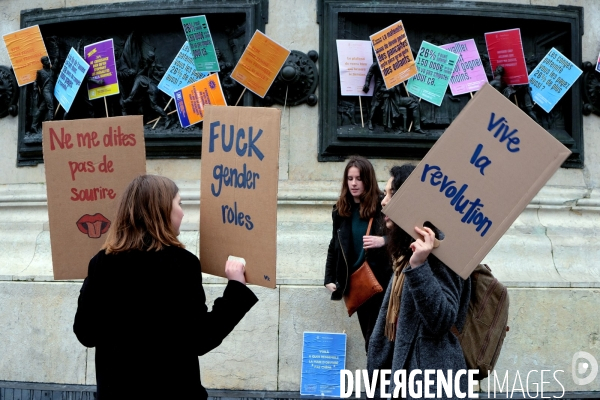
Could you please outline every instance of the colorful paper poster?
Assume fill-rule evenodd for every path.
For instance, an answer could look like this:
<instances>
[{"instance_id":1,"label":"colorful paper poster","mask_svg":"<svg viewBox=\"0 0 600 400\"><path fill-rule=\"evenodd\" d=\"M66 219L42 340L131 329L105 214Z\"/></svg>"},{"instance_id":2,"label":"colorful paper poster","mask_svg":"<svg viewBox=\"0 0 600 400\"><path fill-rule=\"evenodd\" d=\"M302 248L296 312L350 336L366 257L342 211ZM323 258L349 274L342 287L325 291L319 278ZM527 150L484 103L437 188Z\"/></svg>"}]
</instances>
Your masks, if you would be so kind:
<instances>
[{"instance_id":1,"label":"colorful paper poster","mask_svg":"<svg viewBox=\"0 0 600 400\"><path fill-rule=\"evenodd\" d=\"M552 109L580 76L583 72L578 67L556 49L552 48L533 71L529 77L532 100L549 114Z\"/></svg>"},{"instance_id":2,"label":"colorful paper poster","mask_svg":"<svg viewBox=\"0 0 600 400\"><path fill-rule=\"evenodd\" d=\"M40 61L43 56L48 56L41 34L39 26L37 25L31 27L25 28L2 36L4 40L19 87L36 81L36 72L44 67Z\"/></svg>"},{"instance_id":3,"label":"colorful paper poster","mask_svg":"<svg viewBox=\"0 0 600 400\"><path fill-rule=\"evenodd\" d=\"M451 91L454 96L478 91L488 80L475 43L472 38L467 40L451 43L440 46L444 49L452 52L458 55L456 66L449 83Z\"/></svg>"},{"instance_id":4,"label":"colorful paper poster","mask_svg":"<svg viewBox=\"0 0 600 400\"><path fill-rule=\"evenodd\" d=\"M209 75L209 72L200 72L195 69L193 57L188 42L186 41L160 81L158 85L159 89L169 96L173 97L174 92L199 80L200 80Z\"/></svg>"},{"instance_id":5,"label":"colorful paper poster","mask_svg":"<svg viewBox=\"0 0 600 400\"><path fill-rule=\"evenodd\" d=\"M485 33L486 44L490 61L490 65L496 79L496 67L501 66L504 68L503 81L509 85L529 84L528 76L521 38L520 29L514 29Z\"/></svg>"},{"instance_id":6,"label":"colorful paper poster","mask_svg":"<svg viewBox=\"0 0 600 400\"><path fill-rule=\"evenodd\" d=\"M382 211L411 236L417 237L414 227L429 222L444 233L444 238L432 253L465 280L519 216L538 192L560 167L572 152L568 149L501 93L486 83L467 104L430 150Z\"/></svg>"},{"instance_id":7,"label":"colorful paper poster","mask_svg":"<svg viewBox=\"0 0 600 400\"><path fill-rule=\"evenodd\" d=\"M83 81L90 66L88 64L72 47L62 67L62 68L54 88L54 95L64 109L68 112Z\"/></svg>"},{"instance_id":8,"label":"colorful paper poster","mask_svg":"<svg viewBox=\"0 0 600 400\"><path fill-rule=\"evenodd\" d=\"M89 261L100 249L106 239L108 231L114 220L121 195L128 184L137 176L145 173L146 163L143 120L141 115L106 118L49 121L43 123L43 151L46 179L49 225L54 279L84 279L87 275Z\"/></svg>"},{"instance_id":9,"label":"colorful paper poster","mask_svg":"<svg viewBox=\"0 0 600 400\"><path fill-rule=\"evenodd\" d=\"M303 337L302 360L300 394L328 397L341 397L341 382L340 375L342 370L345 369L346 351L346 341L347 337L345 333L304 332Z\"/></svg>"},{"instance_id":10,"label":"colorful paper poster","mask_svg":"<svg viewBox=\"0 0 600 400\"><path fill-rule=\"evenodd\" d=\"M88 45L84 47L84 58L91 68L89 74L94 80L103 80L102 84L92 82L88 82L88 95L90 100L120 93L119 89L115 59L113 39L109 39Z\"/></svg>"},{"instance_id":11,"label":"colorful paper poster","mask_svg":"<svg viewBox=\"0 0 600 400\"><path fill-rule=\"evenodd\" d=\"M368 92L364 92L365 79L370 67L373 63L372 48L370 41L348 40L336 40L340 77L340 88L342 96L372 96L374 88L374 80L371 80Z\"/></svg>"},{"instance_id":12,"label":"colorful paper poster","mask_svg":"<svg viewBox=\"0 0 600 400\"><path fill-rule=\"evenodd\" d=\"M219 72L220 68L216 52L205 15L181 18L183 27L192 55L194 61L195 69L201 72Z\"/></svg>"},{"instance_id":13,"label":"colorful paper poster","mask_svg":"<svg viewBox=\"0 0 600 400\"><path fill-rule=\"evenodd\" d=\"M407 86L407 91L431 103L440 106L442 102L451 77L456 65L458 55L427 42L423 41L416 60L418 74L409 79Z\"/></svg>"},{"instance_id":14,"label":"colorful paper poster","mask_svg":"<svg viewBox=\"0 0 600 400\"><path fill-rule=\"evenodd\" d=\"M205 111L202 140L202 164L200 185L200 257L202 264L202 272L225 277L224 265L230 255L245 258L245 275L248 283L270 288L276 288L277 242L277 198L279 178L279 156L281 111L274 108L236 107L216 107L208 104Z\"/></svg>"},{"instance_id":15,"label":"colorful paper poster","mask_svg":"<svg viewBox=\"0 0 600 400\"><path fill-rule=\"evenodd\" d=\"M238 63L232 72L231 77L239 83L263 99L290 53L290 51L277 43L257 29L241 57Z\"/></svg>"},{"instance_id":16,"label":"colorful paper poster","mask_svg":"<svg viewBox=\"0 0 600 400\"><path fill-rule=\"evenodd\" d=\"M390 89L417 74L417 69L410 47L402 21L399 21L370 36L370 39L385 82L386 88Z\"/></svg>"},{"instance_id":17,"label":"colorful paper poster","mask_svg":"<svg viewBox=\"0 0 600 400\"><path fill-rule=\"evenodd\" d=\"M596 71L599 72L600 72L600 55L599 55L596 67Z\"/></svg>"},{"instance_id":18,"label":"colorful paper poster","mask_svg":"<svg viewBox=\"0 0 600 400\"><path fill-rule=\"evenodd\" d=\"M207 105L227 106L226 102L219 79L218 74L212 74L179 90L174 92L174 98L180 122L184 128L195 124L202 121L204 117L204 106Z\"/></svg>"}]
</instances>

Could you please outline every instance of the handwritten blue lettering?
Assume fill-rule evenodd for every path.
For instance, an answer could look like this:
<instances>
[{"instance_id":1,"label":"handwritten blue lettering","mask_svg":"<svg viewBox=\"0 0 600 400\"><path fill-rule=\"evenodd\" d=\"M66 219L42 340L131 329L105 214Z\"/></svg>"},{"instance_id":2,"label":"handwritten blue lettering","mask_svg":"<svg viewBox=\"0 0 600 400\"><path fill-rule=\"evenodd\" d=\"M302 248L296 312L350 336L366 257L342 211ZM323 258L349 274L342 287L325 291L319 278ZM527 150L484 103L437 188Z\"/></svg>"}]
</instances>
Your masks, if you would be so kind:
<instances>
[{"instance_id":1,"label":"handwritten blue lettering","mask_svg":"<svg viewBox=\"0 0 600 400\"><path fill-rule=\"evenodd\" d=\"M421 178L421 182L425 182L429 176L429 183L433 186L440 186L440 192L450 199L450 205L453 206L455 211L462 215L461 222L476 225L476 232L480 232L481 237L485 236L492 225L492 221L481 212L484 205L479 198L472 201L468 199L465 195L468 185L464 184L458 189L456 185L456 181L452 180L442 172L440 166L425 164ZM470 204L470 206L466 212L465 211Z\"/></svg>"},{"instance_id":2,"label":"handwritten blue lettering","mask_svg":"<svg viewBox=\"0 0 600 400\"><path fill-rule=\"evenodd\" d=\"M242 169L224 167L222 163L214 166L213 173L213 178L218 182L211 184L211 191L214 197L219 197L223 185L227 187L232 186L235 188L248 189L256 189L256 183L260 176L259 174L250 170L247 170L247 166L244 162Z\"/></svg>"},{"instance_id":3,"label":"handwritten blue lettering","mask_svg":"<svg viewBox=\"0 0 600 400\"><path fill-rule=\"evenodd\" d=\"M250 126L248 129L248 141L241 146L240 145L246 138L246 133L244 128L239 128L235 134L236 152L238 156L242 157L247 154L249 158L255 155L259 160L263 161L264 155L257 145L257 142L263 134L263 130L259 129L255 136L253 137L254 127ZM229 140L227 144L225 142L225 136L226 126L218 121L210 122L209 133L209 152L215 152L215 141L218 139L219 135L216 130L218 126L221 125L221 129L222 147L223 151L227 152L231 151L233 144L235 128L233 125L230 125L229 134Z\"/></svg>"},{"instance_id":4,"label":"handwritten blue lettering","mask_svg":"<svg viewBox=\"0 0 600 400\"><path fill-rule=\"evenodd\" d=\"M234 202L233 208L228 205L222 205L222 216L223 224L229 223L237 226L244 227L248 230L252 230L255 226L251 220L251 216L242 212L238 212L237 206L237 202Z\"/></svg>"},{"instance_id":5,"label":"handwritten blue lettering","mask_svg":"<svg viewBox=\"0 0 600 400\"><path fill-rule=\"evenodd\" d=\"M481 176L482 175L484 175L484 169L493 162L486 156L479 156L483 148L483 144L478 144L478 145L475 150L475 151L470 160L470 163L476 167L480 169Z\"/></svg>"},{"instance_id":6,"label":"handwritten blue lettering","mask_svg":"<svg viewBox=\"0 0 600 400\"><path fill-rule=\"evenodd\" d=\"M518 146L520 142L519 138L515 136L513 137L518 131L517 129L513 129L512 131L508 132L509 128L507 120L503 117L495 121L495 113L492 111L488 125L488 131L490 132L497 127L496 131L493 136L497 139L499 136L499 142L502 143L508 139L506 146L508 151L514 153L519 151L521 149L518 147L512 147L514 146Z\"/></svg>"}]
</instances>

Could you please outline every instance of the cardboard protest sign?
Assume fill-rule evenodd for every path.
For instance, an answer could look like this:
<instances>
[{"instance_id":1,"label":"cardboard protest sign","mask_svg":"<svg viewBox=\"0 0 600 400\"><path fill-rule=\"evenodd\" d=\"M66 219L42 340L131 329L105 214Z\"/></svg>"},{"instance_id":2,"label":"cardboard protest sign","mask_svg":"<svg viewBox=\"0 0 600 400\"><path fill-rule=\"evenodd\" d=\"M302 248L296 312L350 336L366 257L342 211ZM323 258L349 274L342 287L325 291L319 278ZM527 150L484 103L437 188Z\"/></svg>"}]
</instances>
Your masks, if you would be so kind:
<instances>
[{"instance_id":1,"label":"cardboard protest sign","mask_svg":"<svg viewBox=\"0 0 600 400\"><path fill-rule=\"evenodd\" d=\"M202 72L219 72L220 68L216 52L205 15L190 17L181 17L183 27L192 55L194 61L195 69Z\"/></svg>"},{"instance_id":2,"label":"cardboard protest sign","mask_svg":"<svg viewBox=\"0 0 600 400\"><path fill-rule=\"evenodd\" d=\"M91 100L119 93L119 89L115 59L113 39L109 39L88 45L84 47L84 58L89 64L91 68L89 75L96 80L103 80L102 84L92 82L88 82L88 97Z\"/></svg>"},{"instance_id":3,"label":"cardboard protest sign","mask_svg":"<svg viewBox=\"0 0 600 400\"><path fill-rule=\"evenodd\" d=\"M46 178L48 210L54 279L81 279L86 277L89 260L100 250L106 238L106 234L115 216L119 199L125 187L137 176L145 173L145 149L142 115L108 118L69 120L43 122L43 149Z\"/></svg>"},{"instance_id":4,"label":"cardboard protest sign","mask_svg":"<svg viewBox=\"0 0 600 400\"><path fill-rule=\"evenodd\" d=\"M186 41L174 59L159 83L158 88L170 97L174 97L174 92L180 89L204 78L209 75L208 72L200 72L196 70L192 56L191 50L187 41Z\"/></svg>"},{"instance_id":5,"label":"cardboard protest sign","mask_svg":"<svg viewBox=\"0 0 600 400\"><path fill-rule=\"evenodd\" d=\"M455 67L458 55L454 53L424 41L423 40L416 62L418 73L409 80L407 86L407 91L438 106L442 103L449 82Z\"/></svg>"},{"instance_id":6,"label":"cardboard protest sign","mask_svg":"<svg viewBox=\"0 0 600 400\"><path fill-rule=\"evenodd\" d=\"M302 362L300 392L301 395L308 395L332 397L341 397L340 374L345 367L347 334L341 333L304 332L303 337Z\"/></svg>"},{"instance_id":7,"label":"cardboard protest sign","mask_svg":"<svg viewBox=\"0 0 600 400\"><path fill-rule=\"evenodd\" d=\"M290 53L291 52L258 30L257 29L241 57L238 63L232 72L231 77L239 83L263 99Z\"/></svg>"},{"instance_id":8,"label":"cardboard protest sign","mask_svg":"<svg viewBox=\"0 0 600 400\"><path fill-rule=\"evenodd\" d=\"M514 29L485 33L485 38L491 67L495 77L496 73L496 69L500 64L504 69L503 81L509 85L528 84L528 77L521 38L520 29Z\"/></svg>"},{"instance_id":9,"label":"cardboard protest sign","mask_svg":"<svg viewBox=\"0 0 600 400\"><path fill-rule=\"evenodd\" d=\"M532 99L544 110L549 113L552 109L564 95L583 72L583 71L553 47L532 72L529 77Z\"/></svg>"},{"instance_id":10,"label":"cardboard protest sign","mask_svg":"<svg viewBox=\"0 0 600 400\"><path fill-rule=\"evenodd\" d=\"M25 28L2 36L5 43L14 72L19 86L23 86L36 81L36 72L44 67L40 61L43 56L48 56L41 34L40 27L37 25L31 27Z\"/></svg>"},{"instance_id":11,"label":"cardboard protest sign","mask_svg":"<svg viewBox=\"0 0 600 400\"><path fill-rule=\"evenodd\" d=\"M449 83L451 91L454 96L477 91L488 81L474 39L467 40L451 43L439 46L458 55L456 66Z\"/></svg>"},{"instance_id":12,"label":"cardboard protest sign","mask_svg":"<svg viewBox=\"0 0 600 400\"><path fill-rule=\"evenodd\" d=\"M200 122L204 119L204 107L208 105L227 106L226 102L219 79L218 74L212 74L179 90L175 91L174 96L177 111L181 125L185 128Z\"/></svg>"},{"instance_id":13,"label":"cardboard protest sign","mask_svg":"<svg viewBox=\"0 0 600 400\"><path fill-rule=\"evenodd\" d=\"M385 82L386 88L390 89L417 74L417 69L406 34L402 21L399 21L370 36L370 39L381 71Z\"/></svg>"},{"instance_id":14,"label":"cardboard protest sign","mask_svg":"<svg viewBox=\"0 0 600 400\"><path fill-rule=\"evenodd\" d=\"M243 257L246 261L246 279L249 283L272 288L276 286L277 218L278 171L280 124L281 110L269 108L235 107L216 107L211 105L206 107L202 144L200 243L200 256L203 272L224 277L224 265L229 255Z\"/></svg>"},{"instance_id":15,"label":"cardboard protest sign","mask_svg":"<svg viewBox=\"0 0 600 400\"><path fill-rule=\"evenodd\" d=\"M538 192L561 165L571 152L489 84L486 84L465 107L382 211L411 236L416 237L415 226L422 226L427 220L442 231L445 237L433 253L459 275L466 279L511 225Z\"/></svg>"},{"instance_id":16,"label":"cardboard protest sign","mask_svg":"<svg viewBox=\"0 0 600 400\"><path fill-rule=\"evenodd\" d=\"M90 66L87 63L72 47L62 67L62 68L54 88L54 95L64 109L68 112L83 81Z\"/></svg>"},{"instance_id":17,"label":"cardboard protest sign","mask_svg":"<svg viewBox=\"0 0 600 400\"><path fill-rule=\"evenodd\" d=\"M372 49L370 41L349 40L336 40L340 77L340 88L342 96L372 96L374 88L374 80L370 81L369 90L365 93L363 90L366 76L373 62Z\"/></svg>"}]
</instances>

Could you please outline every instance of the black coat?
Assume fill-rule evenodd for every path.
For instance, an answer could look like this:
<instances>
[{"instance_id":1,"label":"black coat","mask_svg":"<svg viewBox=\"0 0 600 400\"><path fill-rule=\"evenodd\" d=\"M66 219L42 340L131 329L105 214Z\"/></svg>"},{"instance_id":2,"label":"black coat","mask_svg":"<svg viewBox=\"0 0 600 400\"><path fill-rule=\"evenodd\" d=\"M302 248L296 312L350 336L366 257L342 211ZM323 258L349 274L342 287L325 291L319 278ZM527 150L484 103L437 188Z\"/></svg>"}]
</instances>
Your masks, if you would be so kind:
<instances>
[{"instance_id":1,"label":"black coat","mask_svg":"<svg viewBox=\"0 0 600 400\"><path fill-rule=\"evenodd\" d=\"M352 260L347 259L351 253L352 243L352 217L340 217L335 206L332 211L333 227L332 237L328 249L325 272L324 284L335 283L337 288L331 295L331 300L340 300L347 289L348 283L348 274L352 267ZM379 283L385 290L392 274L391 262L385 246L380 248L367 250L365 254L367 261ZM378 204L369 235L378 236L383 236L383 227L384 227L380 204Z\"/></svg>"},{"instance_id":2,"label":"black coat","mask_svg":"<svg viewBox=\"0 0 600 400\"><path fill-rule=\"evenodd\" d=\"M197 257L186 250L176 247L168 247L160 251L133 251L107 255L101 250L89 263L88 275L81 288L74 324L74 333L85 347L96 347L95 359L98 399L207 399L207 393L201 384L198 357L217 347L258 300L249 288L237 281L229 281L222 296L215 301L212 311L208 313L202 282L200 263Z\"/></svg>"}]
</instances>

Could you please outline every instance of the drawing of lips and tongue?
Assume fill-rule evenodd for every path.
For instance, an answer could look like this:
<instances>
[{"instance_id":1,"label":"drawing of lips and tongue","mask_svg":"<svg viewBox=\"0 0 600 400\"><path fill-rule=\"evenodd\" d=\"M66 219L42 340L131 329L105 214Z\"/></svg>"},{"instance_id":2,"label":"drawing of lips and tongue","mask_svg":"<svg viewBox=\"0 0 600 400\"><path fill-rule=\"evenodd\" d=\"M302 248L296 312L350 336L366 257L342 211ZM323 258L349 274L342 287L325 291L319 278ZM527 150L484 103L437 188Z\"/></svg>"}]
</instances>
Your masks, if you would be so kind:
<instances>
[{"instance_id":1,"label":"drawing of lips and tongue","mask_svg":"<svg viewBox=\"0 0 600 400\"><path fill-rule=\"evenodd\" d=\"M100 213L95 213L97 214L91 215L87 214L82 216L76 223L78 228L82 233L87 234L91 238L100 238L102 234L106 233L110 226L111 222L107 219Z\"/></svg>"}]
</instances>

